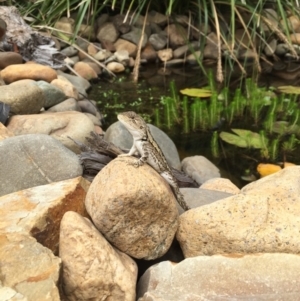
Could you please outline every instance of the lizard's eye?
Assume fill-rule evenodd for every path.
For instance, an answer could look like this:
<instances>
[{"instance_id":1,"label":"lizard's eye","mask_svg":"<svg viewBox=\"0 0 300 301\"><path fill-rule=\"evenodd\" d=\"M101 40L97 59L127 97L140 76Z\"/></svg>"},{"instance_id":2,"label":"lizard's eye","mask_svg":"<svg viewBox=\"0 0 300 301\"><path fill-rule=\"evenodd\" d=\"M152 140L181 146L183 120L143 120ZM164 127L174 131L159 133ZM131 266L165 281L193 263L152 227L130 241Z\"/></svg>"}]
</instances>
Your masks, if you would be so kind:
<instances>
[{"instance_id":1,"label":"lizard's eye","mask_svg":"<svg viewBox=\"0 0 300 301\"><path fill-rule=\"evenodd\" d=\"M140 129L143 129L145 127L141 126L140 125Z\"/></svg>"}]
</instances>

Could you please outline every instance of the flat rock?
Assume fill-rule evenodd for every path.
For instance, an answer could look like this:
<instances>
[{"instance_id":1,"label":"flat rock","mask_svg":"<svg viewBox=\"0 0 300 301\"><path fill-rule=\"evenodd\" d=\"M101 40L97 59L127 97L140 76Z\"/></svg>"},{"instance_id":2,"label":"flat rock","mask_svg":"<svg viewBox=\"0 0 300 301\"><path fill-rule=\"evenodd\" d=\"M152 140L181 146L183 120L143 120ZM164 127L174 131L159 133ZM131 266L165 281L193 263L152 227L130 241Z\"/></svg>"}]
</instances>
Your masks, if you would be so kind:
<instances>
[{"instance_id":1,"label":"flat rock","mask_svg":"<svg viewBox=\"0 0 300 301\"><path fill-rule=\"evenodd\" d=\"M80 177L78 178L36 187L20 191L0 197L0 212L1 216L0 229L0 247L1 269L0 300L6 300L47 301L51 300L56 301L60 300L57 286L60 272L61 262L60 258L54 256L53 252L57 253L58 249L59 229L61 219L65 212L69 210L75 211L83 215L87 215L84 205L84 198L89 185L87 181Z\"/></svg>"},{"instance_id":2,"label":"flat rock","mask_svg":"<svg viewBox=\"0 0 300 301\"><path fill-rule=\"evenodd\" d=\"M94 127L93 122L86 116L82 112L59 112L43 114L23 115L17 115L10 118L7 128L16 135L35 134L47 134L61 142L65 146L75 152L79 152L79 149L69 137L86 144L86 139L90 134Z\"/></svg>"},{"instance_id":3,"label":"flat rock","mask_svg":"<svg viewBox=\"0 0 300 301\"><path fill-rule=\"evenodd\" d=\"M1 76L7 85L8 84L14 82L18 80L25 79L39 80L43 80L50 83L50 82L56 78L57 78L56 71L51 68L48 66L46 66L34 63L35 64L19 64L11 65L2 70L0 73Z\"/></svg>"},{"instance_id":4,"label":"flat rock","mask_svg":"<svg viewBox=\"0 0 300 301\"><path fill-rule=\"evenodd\" d=\"M158 128L150 124L148 124L150 131L158 145L159 145L167 160L170 165L175 168L180 169L180 161L178 152L174 143L165 133ZM128 150L132 147L133 141L132 135L128 131L119 121L110 126L107 130L105 134L104 139L108 141L113 143L122 149Z\"/></svg>"},{"instance_id":5,"label":"flat rock","mask_svg":"<svg viewBox=\"0 0 300 301\"><path fill-rule=\"evenodd\" d=\"M181 162L182 169L185 173L194 179L200 185L206 181L213 178L219 178L221 177L219 169L211 162L209 160L202 156L190 156L192 157L187 157L183 159L182 164Z\"/></svg>"},{"instance_id":6,"label":"flat rock","mask_svg":"<svg viewBox=\"0 0 300 301\"><path fill-rule=\"evenodd\" d=\"M136 159L129 157L121 157L112 161L101 170L93 181L86 197L86 208L98 230L103 234L110 243L126 254L139 259L154 259L163 256L168 250L171 244L177 229L178 211L176 205L176 200L168 184L156 171L146 164L137 168L132 165Z\"/></svg>"},{"instance_id":7,"label":"flat rock","mask_svg":"<svg viewBox=\"0 0 300 301\"><path fill-rule=\"evenodd\" d=\"M62 277L64 293L69 300L91 300L100 301L104 298L119 301L135 301L136 292L135 291L137 275L137 267L135 262L127 255L112 247L88 219L84 218L75 212L69 211L64 216L61 223L60 234L60 255L63 264Z\"/></svg>"},{"instance_id":8,"label":"flat rock","mask_svg":"<svg viewBox=\"0 0 300 301\"><path fill-rule=\"evenodd\" d=\"M82 173L82 168L78 158L75 154L66 148L58 140L46 135L37 134L33 135L25 135L13 137L0 141L0 163L1 167L0 180L0 196L24 189L80 176Z\"/></svg>"},{"instance_id":9,"label":"flat rock","mask_svg":"<svg viewBox=\"0 0 300 301\"><path fill-rule=\"evenodd\" d=\"M146 272L141 278L138 284L138 301L144 301L148 300L159 301L186 301L190 300L197 301L207 300L214 301L224 300L265 301L295 301L299 299L300 289L299 290L300 262L300 256L291 254L276 254L262 254L227 256L216 255L214 256L201 256L187 259L177 264L168 261L162 262L150 268Z\"/></svg>"},{"instance_id":10,"label":"flat rock","mask_svg":"<svg viewBox=\"0 0 300 301\"><path fill-rule=\"evenodd\" d=\"M42 89L44 96L44 108L48 108L58 104L65 100L66 98L66 96L64 92L59 88L53 85L52 85L45 81L37 81L36 83L38 87Z\"/></svg>"},{"instance_id":11,"label":"flat rock","mask_svg":"<svg viewBox=\"0 0 300 301\"><path fill-rule=\"evenodd\" d=\"M181 215L179 219L179 225L177 237L186 258L201 255L207 255L231 253L255 253L262 252L266 253L270 252L293 253L298 254L300 251L299 230L300 226L300 166L286 168L274 174L263 178L244 187L239 194L227 198L202 207L190 210Z\"/></svg>"},{"instance_id":12,"label":"flat rock","mask_svg":"<svg viewBox=\"0 0 300 301\"><path fill-rule=\"evenodd\" d=\"M23 60L21 55L19 53L13 52L0 52L0 69L3 69L10 65L18 64L22 64Z\"/></svg>"}]
</instances>

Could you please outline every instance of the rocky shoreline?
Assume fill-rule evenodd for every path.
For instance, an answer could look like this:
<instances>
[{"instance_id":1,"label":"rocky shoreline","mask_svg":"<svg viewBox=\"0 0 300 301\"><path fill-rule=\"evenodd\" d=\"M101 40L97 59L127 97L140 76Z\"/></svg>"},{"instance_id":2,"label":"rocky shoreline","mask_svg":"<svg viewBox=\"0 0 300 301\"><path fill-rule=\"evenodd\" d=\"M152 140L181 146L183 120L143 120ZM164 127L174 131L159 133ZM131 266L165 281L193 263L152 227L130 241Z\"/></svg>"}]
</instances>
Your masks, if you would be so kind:
<instances>
[{"instance_id":1,"label":"rocky shoreline","mask_svg":"<svg viewBox=\"0 0 300 301\"><path fill-rule=\"evenodd\" d=\"M80 149L69 137L84 144L91 131L102 134L100 114L94 105L86 98L92 77L87 63L75 69L81 77L30 62L24 63L20 54L12 52L1 52L0 57L1 70L0 101L10 106L10 116L5 124L0 123L0 300L58 300L220 300L224 298L234 300L299 300L300 276L300 242L299 238L300 166L286 168L277 173L254 182L240 190L228 180L220 177L219 170L203 156L187 157L181 163L174 143L158 128L152 134L164 152L171 166L182 170L200 184L201 188L180 188L186 201L192 209L186 212L179 208L168 184L147 164L137 169L127 163L132 158L117 158L106 165L91 183L82 177L83 169L78 156ZM120 123L116 121L106 132L104 138L124 149L130 148L132 141Z\"/></svg>"}]
</instances>

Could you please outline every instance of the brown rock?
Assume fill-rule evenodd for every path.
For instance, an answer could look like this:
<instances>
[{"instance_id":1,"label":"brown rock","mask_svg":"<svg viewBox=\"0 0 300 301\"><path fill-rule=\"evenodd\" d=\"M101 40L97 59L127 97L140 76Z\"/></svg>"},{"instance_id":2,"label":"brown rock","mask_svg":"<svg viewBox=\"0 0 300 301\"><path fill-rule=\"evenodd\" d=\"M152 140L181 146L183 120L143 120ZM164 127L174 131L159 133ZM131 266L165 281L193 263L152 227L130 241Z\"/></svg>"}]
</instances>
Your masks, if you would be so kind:
<instances>
[{"instance_id":1,"label":"brown rock","mask_svg":"<svg viewBox=\"0 0 300 301\"><path fill-rule=\"evenodd\" d=\"M88 80L94 79L99 77L98 76L94 69L88 64L84 62L79 62L74 65L74 70L82 77Z\"/></svg>"},{"instance_id":2,"label":"brown rock","mask_svg":"<svg viewBox=\"0 0 300 301\"><path fill-rule=\"evenodd\" d=\"M124 71L125 69L124 65L120 63L116 62L112 62L108 63L106 67L108 67L106 68L114 73L120 73Z\"/></svg>"},{"instance_id":3,"label":"brown rock","mask_svg":"<svg viewBox=\"0 0 300 301\"><path fill-rule=\"evenodd\" d=\"M100 40L100 41L102 48L103 48L111 52L115 52L116 50L116 48L113 42L103 39Z\"/></svg>"},{"instance_id":4,"label":"brown rock","mask_svg":"<svg viewBox=\"0 0 300 301\"><path fill-rule=\"evenodd\" d=\"M82 113L78 112L60 112L52 113L50 112L46 114L18 115L16 115L10 118L7 128L12 131L15 135L34 134L47 134L58 140L68 148L75 152L79 152L79 149L69 137L83 143L87 143L85 137L88 137L94 128L93 122L86 116Z\"/></svg>"},{"instance_id":5,"label":"brown rock","mask_svg":"<svg viewBox=\"0 0 300 301\"><path fill-rule=\"evenodd\" d=\"M75 22L74 19L65 17L63 17L58 21L56 22L54 26L55 28L66 32L72 34L74 33L74 26Z\"/></svg>"},{"instance_id":6,"label":"brown rock","mask_svg":"<svg viewBox=\"0 0 300 301\"><path fill-rule=\"evenodd\" d=\"M0 52L0 69L3 69L10 65L18 64L22 64L23 60L21 55L19 53L13 52Z\"/></svg>"},{"instance_id":7,"label":"brown rock","mask_svg":"<svg viewBox=\"0 0 300 301\"><path fill-rule=\"evenodd\" d=\"M17 64L15 65L11 65L7 67L0 72L1 76L5 82L6 83L8 84L18 80L25 79L42 80L46 81L50 83L53 80L57 78L57 76L56 72L52 68L38 64Z\"/></svg>"},{"instance_id":8,"label":"brown rock","mask_svg":"<svg viewBox=\"0 0 300 301\"><path fill-rule=\"evenodd\" d=\"M11 131L6 128L1 122L0 124L0 141L10 137L13 137L14 135Z\"/></svg>"},{"instance_id":9,"label":"brown rock","mask_svg":"<svg viewBox=\"0 0 300 301\"><path fill-rule=\"evenodd\" d=\"M93 56L99 51L95 46L93 43L90 43L87 49L88 54L92 56Z\"/></svg>"},{"instance_id":10,"label":"brown rock","mask_svg":"<svg viewBox=\"0 0 300 301\"><path fill-rule=\"evenodd\" d=\"M106 22L99 27L97 33L97 40L101 42L103 40L109 41L113 43L118 39L119 33L116 28L114 24L111 22Z\"/></svg>"},{"instance_id":11,"label":"brown rock","mask_svg":"<svg viewBox=\"0 0 300 301\"><path fill-rule=\"evenodd\" d=\"M0 229L0 247L1 269L1 277L2 285L6 287L6 291L13 289L18 294L15 299L8 300L24 300L19 298L23 296L29 301L45 301L49 300L56 301L60 300L57 284L59 277L61 260L52 253L47 247L57 251L60 221L64 213L69 210L77 211L81 214L86 214L84 206L84 199L89 183L81 178L74 179L28 189L0 197L0 212L1 216ZM0 287L0 296L2 291Z\"/></svg>"},{"instance_id":12,"label":"brown rock","mask_svg":"<svg viewBox=\"0 0 300 301\"><path fill-rule=\"evenodd\" d=\"M77 89L69 80L64 77L60 75L58 75L58 78L53 80L50 84L62 90L66 96L66 97L70 98L79 99L79 93Z\"/></svg>"},{"instance_id":13,"label":"brown rock","mask_svg":"<svg viewBox=\"0 0 300 301\"><path fill-rule=\"evenodd\" d=\"M292 43L299 45L300 45L300 33L293 33L295 34L290 34L290 38Z\"/></svg>"},{"instance_id":14,"label":"brown rock","mask_svg":"<svg viewBox=\"0 0 300 301\"><path fill-rule=\"evenodd\" d=\"M178 264L168 261L162 262L148 269L139 281L137 294L140 301L153 300L157 301L184 300L222 300L267 301L283 300L295 301L299 299L300 256L291 254L278 254L263 254L223 256L219 255L211 256L202 256L186 259Z\"/></svg>"},{"instance_id":15,"label":"brown rock","mask_svg":"<svg viewBox=\"0 0 300 301\"><path fill-rule=\"evenodd\" d=\"M188 211L181 215L179 219L179 225L177 237L186 258L201 255L206 255L232 253L253 253L264 252L299 253L300 247L299 235L300 221L299 213L300 211L300 166L289 167L269 176L263 178L244 187L239 194L233 196L205 206Z\"/></svg>"},{"instance_id":16,"label":"brown rock","mask_svg":"<svg viewBox=\"0 0 300 301\"><path fill-rule=\"evenodd\" d=\"M157 54L153 47L150 43L147 43L143 50L142 49L141 55L141 59L145 59L148 61L146 62L151 62L156 61L157 57Z\"/></svg>"},{"instance_id":17,"label":"brown rock","mask_svg":"<svg viewBox=\"0 0 300 301\"><path fill-rule=\"evenodd\" d=\"M105 299L117 300L135 301L135 289L137 274L137 267L135 262L127 255L113 248L97 230L89 220L84 218L77 213L69 211L64 216L61 223L60 236L60 254L63 264L63 271L62 275L64 292L69 300L93 300L97 301L103 300L104 296L109 297Z\"/></svg>"},{"instance_id":18,"label":"brown rock","mask_svg":"<svg viewBox=\"0 0 300 301\"><path fill-rule=\"evenodd\" d=\"M87 61L85 62L84 60L84 63L88 64L96 73L98 75L102 74L101 73L101 68L98 64L94 62Z\"/></svg>"},{"instance_id":19,"label":"brown rock","mask_svg":"<svg viewBox=\"0 0 300 301\"><path fill-rule=\"evenodd\" d=\"M177 228L178 212L176 205L176 201L168 185L156 171L146 164L137 168L131 165L137 159L129 158L121 158L112 161L105 167L98 174L93 181L86 198L86 207L94 223L100 232L116 247L123 252L135 258L152 259L160 257L166 253L170 246Z\"/></svg>"},{"instance_id":20,"label":"brown rock","mask_svg":"<svg viewBox=\"0 0 300 301\"><path fill-rule=\"evenodd\" d=\"M171 60L173 56L173 50L170 48L166 48L168 49L163 49L158 51L157 54L159 58L162 62L165 62Z\"/></svg>"},{"instance_id":21,"label":"brown rock","mask_svg":"<svg viewBox=\"0 0 300 301\"><path fill-rule=\"evenodd\" d=\"M289 31L292 33L300 33L300 21L299 17L295 15L291 15L287 20ZM286 24L285 23L282 19L281 23L285 28Z\"/></svg>"},{"instance_id":22,"label":"brown rock","mask_svg":"<svg viewBox=\"0 0 300 301\"><path fill-rule=\"evenodd\" d=\"M188 33L186 29L182 25L176 24L169 24L165 29L168 35L170 44L172 47L176 47L184 45L188 39Z\"/></svg>"},{"instance_id":23,"label":"brown rock","mask_svg":"<svg viewBox=\"0 0 300 301\"><path fill-rule=\"evenodd\" d=\"M116 51L124 50L128 51L129 55L130 56L135 57L136 55L137 50L137 46L134 44L130 42L123 39L118 39L114 44Z\"/></svg>"}]
</instances>

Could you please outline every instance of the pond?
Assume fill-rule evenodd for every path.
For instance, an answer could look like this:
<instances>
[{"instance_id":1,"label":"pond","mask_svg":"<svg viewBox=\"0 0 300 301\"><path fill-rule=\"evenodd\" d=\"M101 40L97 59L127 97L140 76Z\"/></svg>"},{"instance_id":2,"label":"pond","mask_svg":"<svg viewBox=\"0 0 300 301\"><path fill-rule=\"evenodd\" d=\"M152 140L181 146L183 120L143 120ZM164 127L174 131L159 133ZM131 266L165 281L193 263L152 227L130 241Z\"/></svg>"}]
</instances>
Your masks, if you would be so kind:
<instances>
[{"instance_id":1,"label":"pond","mask_svg":"<svg viewBox=\"0 0 300 301\"><path fill-rule=\"evenodd\" d=\"M231 75L231 80L225 101L222 95L224 89L212 81L213 76L206 77L199 67L165 69L155 66L140 69L139 80L137 84L133 82L130 74L118 76L115 80L102 80L98 83L93 85L89 97L97 102L100 110L105 117L104 130L111 124L117 121L117 113L132 110L142 115L147 122L155 125L167 133L176 145L181 159L188 156L199 155L204 156L214 163L221 171L222 176L228 178L239 187L243 187L255 175L258 179L257 166L260 162L275 163L288 161L300 165L299 146L297 137L299 133L298 128L300 124L300 113L297 96L289 95L276 96L272 88L265 87L295 84L274 78L262 76L255 86L252 81L247 83L236 76ZM231 129L245 129L255 133L267 141L268 147L260 148L247 147L243 148L227 143L220 138L220 132L231 132ZM186 88L197 88L211 86L214 91L216 108L212 110L213 102L212 98L185 98L179 91ZM280 134L274 130L275 122L283 122L286 128L294 123L294 131L286 131ZM248 93L248 99L243 96ZM216 70L210 69L213 74ZM202 122L206 117L206 123Z\"/></svg>"}]
</instances>

